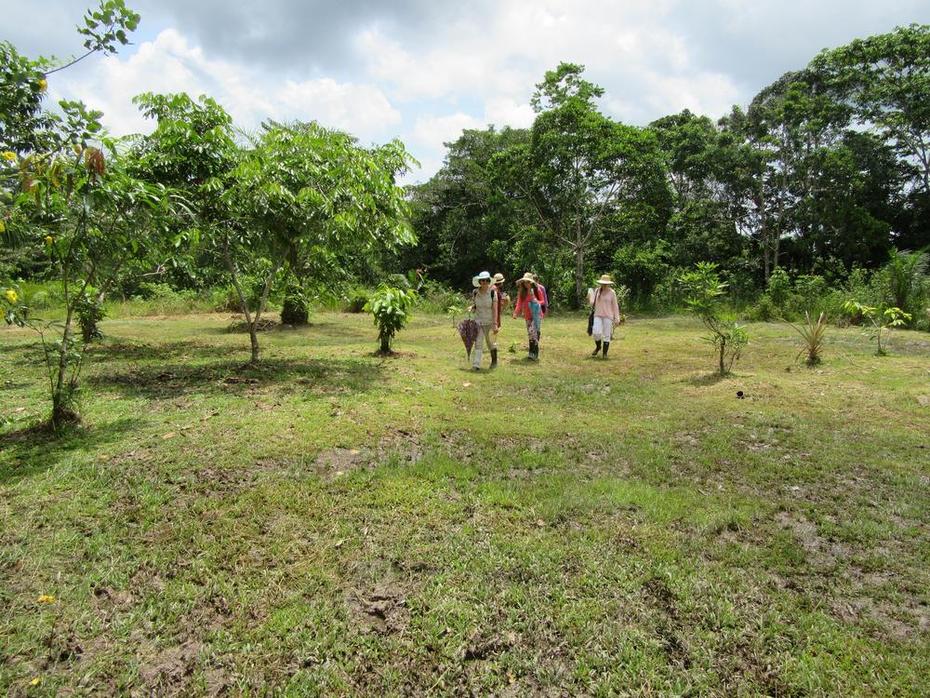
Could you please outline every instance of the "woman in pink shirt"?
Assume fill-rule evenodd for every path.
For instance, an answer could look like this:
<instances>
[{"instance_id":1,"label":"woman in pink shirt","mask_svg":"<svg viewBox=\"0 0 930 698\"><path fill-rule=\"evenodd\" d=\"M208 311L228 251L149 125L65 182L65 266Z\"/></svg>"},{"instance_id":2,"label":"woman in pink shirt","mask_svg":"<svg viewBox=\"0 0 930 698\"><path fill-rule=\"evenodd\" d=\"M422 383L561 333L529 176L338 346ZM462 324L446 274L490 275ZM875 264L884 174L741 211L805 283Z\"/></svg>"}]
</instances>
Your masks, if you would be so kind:
<instances>
[{"instance_id":1,"label":"woman in pink shirt","mask_svg":"<svg viewBox=\"0 0 930 698\"><path fill-rule=\"evenodd\" d=\"M537 361L539 356L539 337L542 319L544 315L542 308L543 299L532 274L527 273L517 281L517 299L513 313L514 319L519 315L523 316L526 322L529 345L528 359Z\"/></svg>"},{"instance_id":2,"label":"woman in pink shirt","mask_svg":"<svg viewBox=\"0 0 930 698\"><path fill-rule=\"evenodd\" d=\"M604 274L597 282L598 288L589 294L589 302L593 309L593 317L592 336L596 345L592 356L597 356L602 350L605 360L608 353L613 327L621 322L620 310L616 294L612 287L614 283L609 275Z\"/></svg>"}]
</instances>

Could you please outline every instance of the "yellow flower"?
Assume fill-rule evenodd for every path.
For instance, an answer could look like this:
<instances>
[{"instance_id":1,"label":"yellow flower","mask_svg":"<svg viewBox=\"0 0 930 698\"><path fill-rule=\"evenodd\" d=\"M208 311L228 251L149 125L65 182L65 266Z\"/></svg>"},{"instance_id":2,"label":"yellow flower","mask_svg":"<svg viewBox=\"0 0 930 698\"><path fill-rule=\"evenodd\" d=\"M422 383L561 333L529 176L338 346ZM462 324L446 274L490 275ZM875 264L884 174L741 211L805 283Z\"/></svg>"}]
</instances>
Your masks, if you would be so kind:
<instances>
[{"instance_id":1,"label":"yellow flower","mask_svg":"<svg viewBox=\"0 0 930 698\"><path fill-rule=\"evenodd\" d=\"M29 685L34 687L39 685L41 682L41 677L34 677L29 683Z\"/></svg>"},{"instance_id":2,"label":"yellow flower","mask_svg":"<svg viewBox=\"0 0 930 698\"><path fill-rule=\"evenodd\" d=\"M15 290L11 289L7 289L4 294L5 297L10 304L12 304L16 302L18 298L18 295ZM42 601L43 596L38 599ZM54 599L52 597L52 602Z\"/></svg>"},{"instance_id":3,"label":"yellow flower","mask_svg":"<svg viewBox=\"0 0 930 698\"><path fill-rule=\"evenodd\" d=\"M45 245L52 245L54 241L54 238L49 235L44 238Z\"/></svg>"},{"instance_id":4,"label":"yellow flower","mask_svg":"<svg viewBox=\"0 0 930 698\"><path fill-rule=\"evenodd\" d=\"M47 80L43 78L38 81L38 87L40 92L45 92L47 88Z\"/></svg>"},{"instance_id":5,"label":"yellow flower","mask_svg":"<svg viewBox=\"0 0 930 698\"><path fill-rule=\"evenodd\" d=\"M44 603L49 604L54 603L56 599L53 595L43 594L37 598L37 603Z\"/></svg>"},{"instance_id":6,"label":"yellow flower","mask_svg":"<svg viewBox=\"0 0 930 698\"><path fill-rule=\"evenodd\" d=\"M4 151L1 156L6 160L11 162L15 162L17 158L16 152L8 151Z\"/></svg>"}]
</instances>

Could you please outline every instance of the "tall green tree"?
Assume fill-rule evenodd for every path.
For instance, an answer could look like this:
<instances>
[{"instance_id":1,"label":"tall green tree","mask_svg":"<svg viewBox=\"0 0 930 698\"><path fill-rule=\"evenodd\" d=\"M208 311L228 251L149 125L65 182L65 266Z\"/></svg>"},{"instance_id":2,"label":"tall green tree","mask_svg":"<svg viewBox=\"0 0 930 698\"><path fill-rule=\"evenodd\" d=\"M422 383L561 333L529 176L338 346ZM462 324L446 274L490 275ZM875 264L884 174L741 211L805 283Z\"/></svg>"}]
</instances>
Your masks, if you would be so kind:
<instances>
[{"instance_id":1,"label":"tall green tree","mask_svg":"<svg viewBox=\"0 0 930 698\"><path fill-rule=\"evenodd\" d=\"M511 257L522 226L523 204L507 189L498 185L495 168L495 156L514 146L529 144L530 136L528 130L490 127L484 130L467 130L454 142L447 144L448 150L443 166L427 183L411 188L412 221L418 236L418 246L409 248L401 254L402 269L418 268L426 270L430 276L461 286L468 285L476 270L491 269L512 275L516 270L513 265L520 263Z\"/></svg>"},{"instance_id":2,"label":"tall green tree","mask_svg":"<svg viewBox=\"0 0 930 698\"><path fill-rule=\"evenodd\" d=\"M813 60L810 67L832 91L836 99L841 100L852 109L858 122L884 140L898 155L903 176L900 201L903 214L896 221L898 244L915 248L930 245L930 25L913 24L887 33L853 41L844 46L824 51Z\"/></svg>"},{"instance_id":3,"label":"tall green tree","mask_svg":"<svg viewBox=\"0 0 930 698\"><path fill-rule=\"evenodd\" d=\"M312 123L277 124L267 123L235 169L224 197L236 221L221 236L222 253L240 297L250 333L253 363L261 359L256 329L272 286L281 271L325 267L325 261L347 254L364 257L376 249L393 248L416 241L408 221L409 213L403 190L394 181L412 162L400 141L369 149L359 146L353 136ZM257 255L262 255L268 262L263 273L261 295L254 313L250 311L238 279L237 258Z\"/></svg>"},{"instance_id":4,"label":"tall green tree","mask_svg":"<svg viewBox=\"0 0 930 698\"><path fill-rule=\"evenodd\" d=\"M665 190L662 162L654 136L647 131L617 123L600 113L594 100L603 95L603 89L582 78L583 66L563 62L556 70L547 72L532 99L538 113L532 128L530 143L513 147L499 157L497 165L507 188L519 194L532 212L540 241L569 250L573 260L574 302L581 304L585 295L587 275L586 257L596 237L612 217L622 229L634 222L622 219L624 203L653 201L655 191Z\"/></svg>"}]
</instances>

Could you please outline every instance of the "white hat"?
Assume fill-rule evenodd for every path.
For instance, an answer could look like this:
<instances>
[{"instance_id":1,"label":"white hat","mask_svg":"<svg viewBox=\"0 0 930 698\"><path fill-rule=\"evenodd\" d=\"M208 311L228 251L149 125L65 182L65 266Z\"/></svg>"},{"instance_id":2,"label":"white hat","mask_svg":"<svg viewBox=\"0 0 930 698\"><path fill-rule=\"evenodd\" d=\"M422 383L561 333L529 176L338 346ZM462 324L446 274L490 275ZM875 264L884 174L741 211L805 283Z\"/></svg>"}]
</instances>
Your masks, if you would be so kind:
<instances>
[{"instance_id":1,"label":"white hat","mask_svg":"<svg viewBox=\"0 0 930 698\"><path fill-rule=\"evenodd\" d=\"M473 277L473 286L477 288L480 286L480 280L487 280L490 284L492 280L490 273L486 271L482 271L478 276Z\"/></svg>"}]
</instances>

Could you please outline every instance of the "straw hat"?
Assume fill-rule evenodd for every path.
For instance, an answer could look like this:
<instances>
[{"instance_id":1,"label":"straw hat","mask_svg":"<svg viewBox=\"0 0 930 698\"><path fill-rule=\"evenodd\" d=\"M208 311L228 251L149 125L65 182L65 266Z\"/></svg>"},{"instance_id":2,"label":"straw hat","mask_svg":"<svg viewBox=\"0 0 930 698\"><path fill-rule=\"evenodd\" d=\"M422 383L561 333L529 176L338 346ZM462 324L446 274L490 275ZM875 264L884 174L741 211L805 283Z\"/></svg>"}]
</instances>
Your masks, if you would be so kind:
<instances>
[{"instance_id":1,"label":"straw hat","mask_svg":"<svg viewBox=\"0 0 930 698\"><path fill-rule=\"evenodd\" d=\"M534 278L533 274L529 272L526 272L523 277L522 277L516 281L518 286L524 282L528 282L534 285L536 284L536 280Z\"/></svg>"},{"instance_id":2,"label":"straw hat","mask_svg":"<svg viewBox=\"0 0 930 698\"><path fill-rule=\"evenodd\" d=\"M609 277L611 276L607 274L603 274L596 282L597 284L602 285L614 285L614 281Z\"/></svg>"},{"instance_id":3,"label":"straw hat","mask_svg":"<svg viewBox=\"0 0 930 698\"><path fill-rule=\"evenodd\" d=\"M506 280L503 274L501 273L495 273L493 277L493 284L501 284L505 282Z\"/></svg>"},{"instance_id":4,"label":"straw hat","mask_svg":"<svg viewBox=\"0 0 930 698\"><path fill-rule=\"evenodd\" d=\"M480 280L486 280L490 283L492 280L490 273L486 271L482 271L478 276L473 277L473 286L477 288L480 286Z\"/></svg>"}]
</instances>

